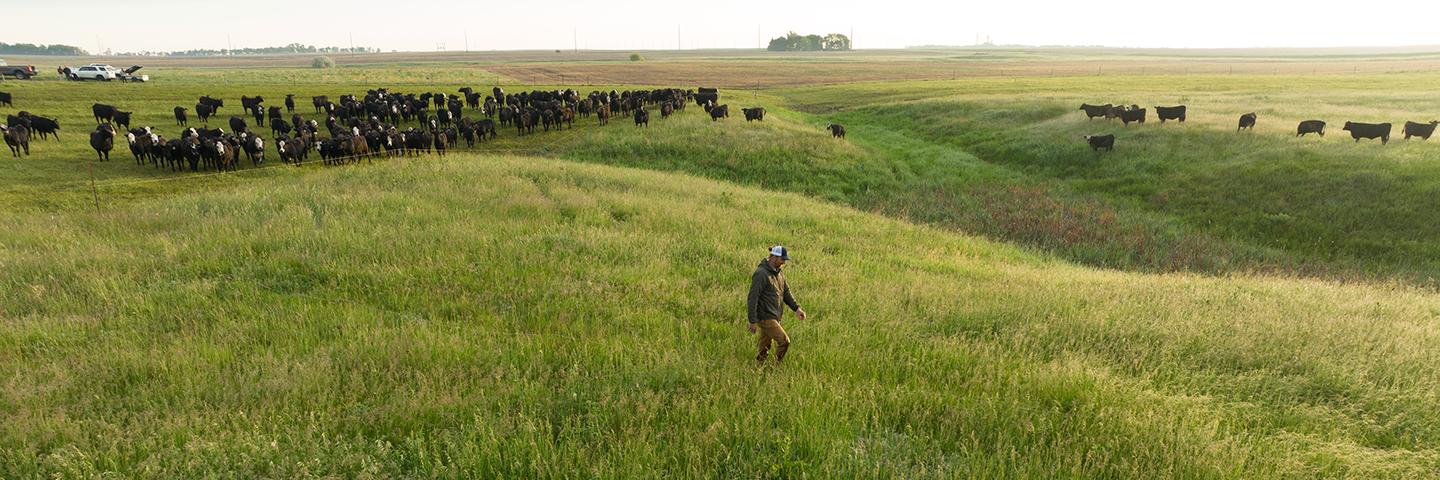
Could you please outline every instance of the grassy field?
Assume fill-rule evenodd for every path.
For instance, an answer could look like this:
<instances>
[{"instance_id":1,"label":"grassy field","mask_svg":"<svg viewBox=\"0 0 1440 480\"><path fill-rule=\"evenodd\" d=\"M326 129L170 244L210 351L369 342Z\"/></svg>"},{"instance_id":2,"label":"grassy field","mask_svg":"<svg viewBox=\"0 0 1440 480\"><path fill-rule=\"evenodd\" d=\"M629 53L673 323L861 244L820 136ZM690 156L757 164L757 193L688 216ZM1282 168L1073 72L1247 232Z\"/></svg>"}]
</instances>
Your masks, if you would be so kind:
<instances>
[{"instance_id":1,"label":"grassy field","mask_svg":"<svg viewBox=\"0 0 1440 480\"><path fill-rule=\"evenodd\" d=\"M0 477L252 477L1159 478L1440 478L1436 270L1440 144L1398 140L1355 144L1338 128L1347 120L1401 122L1439 117L1429 52L986 51L1019 70L972 64L971 78L922 80L971 50L935 50L801 59L751 54L661 55L641 66L605 60L545 62L535 52L495 58L383 58L329 70L194 65L159 68L148 85L5 81L18 109L61 118L63 141L36 141L32 157L0 163ZM714 71L735 86L759 65L796 67L723 94L738 117L713 123L696 107L640 130L625 120L520 138L503 129L499 141L444 158L380 159L346 167L272 165L225 174L172 172L134 164L122 146L111 163L97 163L84 140L91 102L113 103L173 136L170 108L207 94L227 99L219 121L239 111L238 96L331 95L384 86L407 92L559 87L559 78L601 77L581 91L645 85L694 87L693 71ZM768 244L790 244L800 260L787 268L812 321L786 323L797 344L787 366L756 368L743 323L743 281ZM1191 105L1187 124L1123 126L1083 118L1079 102ZM1285 72L1179 73L1236 62L1284 65ZM1050 75L1045 68L1134 66L1133 74ZM1292 138L1296 121L1328 119L1328 137ZM1093 154L1079 136L1115 132L1115 152ZM884 81L850 82L838 65L888 74ZM772 114L761 124L738 119L741 106L766 106ZM1234 133L1235 117L1253 110L1261 116L1255 132ZM850 126L847 141L833 140L821 127L833 120Z\"/></svg>"}]
</instances>

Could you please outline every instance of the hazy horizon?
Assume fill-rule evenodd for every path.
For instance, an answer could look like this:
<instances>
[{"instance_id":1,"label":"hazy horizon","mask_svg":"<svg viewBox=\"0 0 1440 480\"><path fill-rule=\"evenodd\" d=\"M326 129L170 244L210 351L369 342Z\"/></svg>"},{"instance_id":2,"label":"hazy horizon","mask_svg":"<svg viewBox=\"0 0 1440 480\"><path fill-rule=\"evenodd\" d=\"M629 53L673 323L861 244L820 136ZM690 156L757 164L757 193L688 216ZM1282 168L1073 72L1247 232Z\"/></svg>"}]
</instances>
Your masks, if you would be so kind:
<instances>
[{"instance_id":1,"label":"hazy horizon","mask_svg":"<svg viewBox=\"0 0 1440 480\"><path fill-rule=\"evenodd\" d=\"M7 6L11 19L0 42L74 45L94 53L266 47L297 43L326 47L365 46L385 51L588 50L646 50L754 48L791 30L804 34L854 33L856 48L873 49L935 45L964 46L988 39L996 44L1093 46L1149 48L1281 48L1374 47L1440 45L1440 33L1430 28L1428 14L1440 12L1440 8L1425 4L1407 5L1406 15L1396 16L1389 9L1368 11L1338 2L1248 2L1221 0L1205 5L1166 5L1134 0L1113 0L1084 5L1057 2L969 5L900 0L878 8L866 2L839 0L825 4L774 4L747 0L720 5L703 12L653 0L609 2L603 8L575 0L555 0L537 8L515 3L488 5L452 0L409 1L404 8L373 0L356 0L340 5L259 0L213 14L202 13L195 2L143 0L122 3L78 0L54 4L31 2ZM86 19L100 19L114 28L97 32L97 23Z\"/></svg>"}]
</instances>

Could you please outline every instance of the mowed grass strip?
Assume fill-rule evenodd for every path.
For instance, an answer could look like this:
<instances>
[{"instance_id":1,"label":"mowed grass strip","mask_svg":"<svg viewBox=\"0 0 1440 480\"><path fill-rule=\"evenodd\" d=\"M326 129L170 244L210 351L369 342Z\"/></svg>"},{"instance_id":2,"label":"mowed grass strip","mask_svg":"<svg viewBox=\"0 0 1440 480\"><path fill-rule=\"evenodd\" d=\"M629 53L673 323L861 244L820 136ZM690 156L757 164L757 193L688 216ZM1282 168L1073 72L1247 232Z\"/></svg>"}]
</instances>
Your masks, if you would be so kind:
<instances>
[{"instance_id":1,"label":"mowed grass strip","mask_svg":"<svg viewBox=\"0 0 1440 480\"><path fill-rule=\"evenodd\" d=\"M1424 478L1439 469L1437 298L1402 287L1348 287L1316 282L1127 274L1069 266L1009 247L814 201L683 176L522 157L455 156L304 173L86 212L4 214L0 221L0 477L52 476L263 477L371 476L792 478L797 477ZM813 320L786 322L795 342L788 364L767 369L753 366L753 338L742 330L745 278L771 242L792 246L791 281Z\"/></svg>"}]
</instances>

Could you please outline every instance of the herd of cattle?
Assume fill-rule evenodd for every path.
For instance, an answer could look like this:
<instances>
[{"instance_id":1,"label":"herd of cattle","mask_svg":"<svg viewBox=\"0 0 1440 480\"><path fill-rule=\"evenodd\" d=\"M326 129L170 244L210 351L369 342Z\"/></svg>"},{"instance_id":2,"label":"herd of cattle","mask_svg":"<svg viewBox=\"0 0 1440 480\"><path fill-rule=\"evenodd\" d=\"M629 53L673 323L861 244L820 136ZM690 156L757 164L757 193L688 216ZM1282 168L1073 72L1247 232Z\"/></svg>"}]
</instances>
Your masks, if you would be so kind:
<instances>
[{"instance_id":1,"label":"herd of cattle","mask_svg":"<svg viewBox=\"0 0 1440 480\"><path fill-rule=\"evenodd\" d=\"M628 91L593 91L583 96L574 89L507 93L497 86L488 95L468 87L459 89L456 94L428 92L418 94L394 92L384 88L369 90L362 96L342 95L333 101L326 95L309 99L318 121L296 113L296 96L286 95L281 106L266 106L264 97L241 96L240 105L246 116L230 116L225 128L210 128L208 121L226 107L224 100L202 95L192 109L202 126L190 126L190 108L175 106L172 113L180 132L177 138L167 140L152 126L131 127L132 113L104 103L91 105L96 127L88 136L99 161L105 161L122 138L137 162L177 170L236 170L242 157L257 166L265 161L266 139L249 124L270 129L274 151L282 162L300 164L315 151L326 164L348 163L379 155L443 154L463 141L467 148L497 138L501 128L513 128L520 137L533 134L538 127L544 131L572 128L577 117L594 117L604 126L615 116L631 118L636 126L648 127L652 108L664 119L695 102L715 122L729 117L728 105L720 104L718 89L683 90L675 88ZM58 138L59 122L53 119L23 111L9 117L0 129L14 156L29 155L30 136ZM759 107L741 109L747 121L763 121L766 111ZM10 104L11 96L0 91L0 103ZM464 116L467 109L478 114L473 118ZM410 122L416 125L401 129L400 125Z\"/></svg>"},{"instance_id":2,"label":"herd of cattle","mask_svg":"<svg viewBox=\"0 0 1440 480\"><path fill-rule=\"evenodd\" d=\"M1130 123L1145 123L1148 109L1133 105L1128 106L1111 104L1095 105L1084 103L1080 107L1088 119L1103 118L1109 120L1120 119L1127 128ZM1376 124L1355 122L1346 122L1342 130L1349 132L1356 142L1362 139L1380 139L1383 144L1387 144L1392 131L1392 126L1389 122ZM1407 121L1404 125L1402 132L1406 140L1416 136L1426 140L1431 137L1440 121L1421 123ZM1168 120L1175 120L1181 123L1185 122L1187 107L1183 105L1169 107L1155 106L1156 115L1163 124ZM1083 137L1094 151L1113 151L1115 139L1114 133L1104 135L1087 135ZM1323 137L1325 133L1326 122L1319 120L1305 120L1300 122L1297 128L1297 136L1301 137L1313 133ZM1257 114L1252 112L1241 115L1238 122L1237 132L1248 129L1252 130L1257 121Z\"/></svg>"}]
</instances>

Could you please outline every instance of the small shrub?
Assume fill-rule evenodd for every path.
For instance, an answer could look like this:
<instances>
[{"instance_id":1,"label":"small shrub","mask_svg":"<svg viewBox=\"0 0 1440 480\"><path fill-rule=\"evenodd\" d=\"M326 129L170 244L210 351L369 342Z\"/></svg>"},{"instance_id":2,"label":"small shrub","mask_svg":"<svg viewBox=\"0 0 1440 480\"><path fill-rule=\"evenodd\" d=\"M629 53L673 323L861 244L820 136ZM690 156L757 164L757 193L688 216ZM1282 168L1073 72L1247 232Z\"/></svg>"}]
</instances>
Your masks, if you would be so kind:
<instances>
[{"instance_id":1,"label":"small shrub","mask_svg":"<svg viewBox=\"0 0 1440 480\"><path fill-rule=\"evenodd\" d=\"M634 53L629 56L630 61L635 62L642 61L644 60L643 56L637 53Z\"/></svg>"},{"instance_id":2,"label":"small shrub","mask_svg":"<svg viewBox=\"0 0 1440 480\"><path fill-rule=\"evenodd\" d=\"M312 68L332 68L336 66L334 60L326 56L315 57L312 61Z\"/></svg>"}]
</instances>

